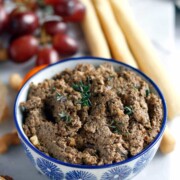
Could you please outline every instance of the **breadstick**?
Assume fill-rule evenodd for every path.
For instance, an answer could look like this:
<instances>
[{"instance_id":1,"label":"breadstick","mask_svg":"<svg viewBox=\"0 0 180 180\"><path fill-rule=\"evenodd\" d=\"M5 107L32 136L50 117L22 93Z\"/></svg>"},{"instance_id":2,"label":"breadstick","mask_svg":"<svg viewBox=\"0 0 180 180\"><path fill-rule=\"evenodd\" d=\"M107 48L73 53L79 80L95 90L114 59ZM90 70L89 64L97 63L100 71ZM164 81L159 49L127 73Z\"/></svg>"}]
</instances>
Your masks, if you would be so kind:
<instances>
[{"instance_id":1,"label":"breadstick","mask_svg":"<svg viewBox=\"0 0 180 180\"><path fill-rule=\"evenodd\" d=\"M109 0L116 16L116 18L125 35L129 45L136 60L141 70L143 71L155 81L160 87L165 96L168 108L168 115L169 119L171 119L180 114L180 99L174 89L167 75L167 73L163 67L150 41L136 23L133 16L130 8L128 4L127 0Z\"/></svg>"},{"instance_id":2,"label":"breadstick","mask_svg":"<svg viewBox=\"0 0 180 180\"><path fill-rule=\"evenodd\" d=\"M168 79L165 71L162 67L161 63L160 63L158 58L154 49L148 39L139 28L135 22L132 15L127 3L126 0L110 0L110 2L115 14L120 27L121 27L124 32L124 33L136 59L141 69L142 70L153 79L155 80L162 89L165 95L165 96L169 110L169 118L172 118L171 119L175 116L179 114L180 108L178 108L180 104L177 99L177 102L176 99L176 94L173 89ZM165 153L171 152L174 148L175 144L175 140L174 138L167 127L166 127L160 147L161 151Z\"/></svg>"},{"instance_id":3,"label":"breadstick","mask_svg":"<svg viewBox=\"0 0 180 180\"><path fill-rule=\"evenodd\" d=\"M172 152L174 150L176 142L174 138L170 132L169 128L167 127L166 127L162 140L160 146L160 151L164 154L165 154Z\"/></svg>"},{"instance_id":4,"label":"breadstick","mask_svg":"<svg viewBox=\"0 0 180 180\"><path fill-rule=\"evenodd\" d=\"M129 49L125 38L121 29L118 25L109 2L106 0L93 0L93 3L96 10L102 27L104 32L113 56L115 59L121 61L130 65L137 68L137 64Z\"/></svg>"},{"instance_id":5,"label":"breadstick","mask_svg":"<svg viewBox=\"0 0 180 180\"><path fill-rule=\"evenodd\" d=\"M111 58L111 56L108 45L102 30L98 19L94 8L91 1L89 0L81 0L82 2L86 7L86 14L82 23L82 28L86 39L89 46L91 52L93 56L109 58Z\"/></svg>"}]
</instances>

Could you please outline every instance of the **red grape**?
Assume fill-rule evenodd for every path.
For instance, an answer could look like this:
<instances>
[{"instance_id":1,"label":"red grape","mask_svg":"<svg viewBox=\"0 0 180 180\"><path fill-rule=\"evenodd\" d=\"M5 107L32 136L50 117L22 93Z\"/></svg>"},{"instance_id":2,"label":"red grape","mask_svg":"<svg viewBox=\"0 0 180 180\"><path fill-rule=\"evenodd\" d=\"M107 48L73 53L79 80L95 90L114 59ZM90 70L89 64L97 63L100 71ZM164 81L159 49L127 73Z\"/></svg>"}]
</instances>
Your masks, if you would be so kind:
<instances>
[{"instance_id":1,"label":"red grape","mask_svg":"<svg viewBox=\"0 0 180 180\"><path fill-rule=\"evenodd\" d=\"M80 2L77 2L75 5L73 14L72 15L63 17L63 20L69 22L81 22L83 19L85 15L85 10L86 10L84 5Z\"/></svg>"},{"instance_id":2,"label":"red grape","mask_svg":"<svg viewBox=\"0 0 180 180\"><path fill-rule=\"evenodd\" d=\"M24 62L28 60L36 54L38 50L38 42L36 38L31 35L25 35L12 41L8 49L10 57L14 62L20 63Z\"/></svg>"},{"instance_id":3,"label":"red grape","mask_svg":"<svg viewBox=\"0 0 180 180\"><path fill-rule=\"evenodd\" d=\"M54 35L58 33L65 33L67 30L67 26L64 22L60 21L59 21L51 20L53 21L48 21L43 24L43 26L47 34L52 35Z\"/></svg>"},{"instance_id":4,"label":"red grape","mask_svg":"<svg viewBox=\"0 0 180 180\"><path fill-rule=\"evenodd\" d=\"M8 15L5 10L3 6L0 4L0 33L4 31L6 29L8 22Z\"/></svg>"},{"instance_id":5,"label":"red grape","mask_svg":"<svg viewBox=\"0 0 180 180\"><path fill-rule=\"evenodd\" d=\"M51 64L57 62L59 60L59 56L56 50L52 48L48 47L43 47L45 48L40 49L37 54L36 65L37 66L39 66L45 64Z\"/></svg>"},{"instance_id":6,"label":"red grape","mask_svg":"<svg viewBox=\"0 0 180 180\"><path fill-rule=\"evenodd\" d=\"M39 25L39 21L37 15L33 12L30 11L25 8L17 8L13 10L10 15L10 19L9 28L11 33L17 35L31 34L37 29Z\"/></svg>"},{"instance_id":7,"label":"red grape","mask_svg":"<svg viewBox=\"0 0 180 180\"><path fill-rule=\"evenodd\" d=\"M45 0L45 4L54 6L59 5L65 3L69 2L67 1L73 1L71 0Z\"/></svg>"},{"instance_id":8,"label":"red grape","mask_svg":"<svg viewBox=\"0 0 180 180\"><path fill-rule=\"evenodd\" d=\"M75 5L76 4L76 0L69 0L71 1L67 1L57 4L55 5L57 6L53 6L53 7L55 14L56 14L63 17L65 16L69 16L73 14Z\"/></svg>"},{"instance_id":9,"label":"red grape","mask_svg":"<svg viewBox=\"0 0 180 180\"><path fill-rule=\"evenodd\" d=\"M4 3L3 0L0 0L0 4L3 4Z\"/></svg>"},{"instance_id":10,"label":"red grape","mask_svg":"<svg viewBox=\"0 0 180 180\"><path fill-rule=\"evenodd\" d=\"M76 53L78 49L78 46L75 40L68 36L69 35L63 34L56 34L53 38L53 45L56 50L62 55L72 55Z\"/></svg>"},{"instance_id":11,"label":"red grape","mask_svg":"<svg viewBox=\"0 0 180 180\"><path fill-rule=\"evenodd\" d=\"M69 1L71 2L64 4L66 5L61 5L61 4L54 7L55 14L62 16L64 21L71 22L81 22L83 19L85 15L85 7L81 2L77 1Z\"/></svg>"}]
</instances>

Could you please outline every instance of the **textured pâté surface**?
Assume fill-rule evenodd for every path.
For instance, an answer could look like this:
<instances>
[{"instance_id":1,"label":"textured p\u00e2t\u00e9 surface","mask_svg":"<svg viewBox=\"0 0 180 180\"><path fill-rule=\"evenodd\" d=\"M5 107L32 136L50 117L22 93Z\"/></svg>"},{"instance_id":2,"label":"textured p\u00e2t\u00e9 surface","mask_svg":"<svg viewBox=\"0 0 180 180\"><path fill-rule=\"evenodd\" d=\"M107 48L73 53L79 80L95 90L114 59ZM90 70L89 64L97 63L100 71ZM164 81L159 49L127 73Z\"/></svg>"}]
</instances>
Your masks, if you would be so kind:
<instances>
[{"instance_id":1,"label":"textured p\u00e2t\u00e9 surface","mask_svg":"<svg viewBox=\"0 0 180 180\"><path fill-rule=\"evenodd\" d=\"M75 69L67 69L54 77L36 85L31 83L27 101L21 103L21 107L24 114L25 122L23 127L28 137L37 136L40 143L37 147L42 151L51 156L60 160L76 164L96 165L109 164L119 162L137 154L145 148L156 136L160 129L163 115L161 101L158 96L154 94L149 86L140 76L129 70L121 68L116 72L111 64L106 63L96 68L89 64L78 64Z\"/></svg>"}]
</instances>

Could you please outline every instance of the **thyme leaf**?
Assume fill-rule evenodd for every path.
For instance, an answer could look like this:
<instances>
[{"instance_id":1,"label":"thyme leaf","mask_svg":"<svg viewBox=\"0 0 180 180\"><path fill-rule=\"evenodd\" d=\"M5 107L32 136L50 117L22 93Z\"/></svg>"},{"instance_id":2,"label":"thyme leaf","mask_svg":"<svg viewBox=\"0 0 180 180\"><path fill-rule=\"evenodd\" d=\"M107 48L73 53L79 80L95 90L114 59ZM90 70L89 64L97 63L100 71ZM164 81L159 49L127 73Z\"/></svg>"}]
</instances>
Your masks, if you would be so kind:
<instances>
[{"instance_id":1,"label":"thyme leaf","mask_svg":"<svg viewBox=\"0 0 180 180\"><path fill-rule=\"evenodd\" d=\"M90 95L91 97L90 88L90 81L88 77L87 79L87 85L85 84L81 81L77 83L72 85L72 88L76 91L80 92L81 94L81 99L78 103L82 104L82 106L91 106Z\"/></svg>"},{"instance_id":2,"label":"thyme leaf","mask_svg":"<svg viewBox=\"0 0 180 180\"><path fill-rule=\"evenodd\" d=\"M122 126L120 125L124 126L124 123L115 121L116 120L112 120L109 126L110 127L112 132L120 135L129 136L129 132L126 131L126 132L121 131L118 127L118 125Z\"/></svg>"},{"instance_id":3,"label":"thyme leaf","mask_svg":"<svg viewBox=\"0 0 180 180\"><path fill-rule=\"evenodd\" d=\"M121 132L118 128L117 125L118 123L114 120L112 120L109 126L110 127L112 132L117 134L121 134Z\"/></svg>"},{"instance_id":4,"label":"thyme leaf","mask_svg":"<svg viewBox=\"0 0 180 180\"><path fill-rule=\"evenodd\" d=\"M131 115L133 112L132 108L128 106L125 106L124 109L124 113L128 115Z\"/></svg>"},{"instance_id":5,"label":"thyme leaf","mask_svg":"<svg viewBox=\"0 0 180 180\"><path fill-rule=\"evenodd\" d=\"M56 87L52 87L51 91L52 89L52 92L54 92L56 91Z\"/></svg>"},{"instance_id":6,"label":"thyme leaf","mask_svg":"<svg viewBox=\"0 0 180 180\"><path fill-rule=\"evenodd\" d=\"M148 89L146 89L146 97L148 97L150 93L150 90Z\"/></svg>"},{"instance_id":7,"label":"thyme leaf","mask_svg":"<svg viewBox=\"0 0 180 180\"><path fill-rule=\"evenodd\" d=\"M62 102L66 101L67 98L59 93L60 92L56 92L56 100Z\"/></svg>"},{"instance_id":8,"label":"thyme leaf","mask_svg":"<svg viewBox=\"0 0 180 180\"><path fill-rule=\"evenodd\" d=\"M23 114L26 110L26 107L24 106L20 106L20 110Z\"/></svg>"},{"instance_id":9,"label":"thyme leaf","mask_svg":"<svg viewBox=\"0 0 180 180\"><path fill-rule=\"evenodd\" d=\"M110 75L107 79L109 81L111 81L115 76L114 75Z\"/></svg>"},{"instance_id":10,"label":"thyme leaf","mask_svg":"<svg viewBox=\"0 0 180 180\"><path fill-rule=\"evenodd\" d=\"M71 121L71 117L67 114L64 112L60 112L62 113L59 113L60 118L66 122L66 123L70 123Z\"/></svg>"}]
</instances>

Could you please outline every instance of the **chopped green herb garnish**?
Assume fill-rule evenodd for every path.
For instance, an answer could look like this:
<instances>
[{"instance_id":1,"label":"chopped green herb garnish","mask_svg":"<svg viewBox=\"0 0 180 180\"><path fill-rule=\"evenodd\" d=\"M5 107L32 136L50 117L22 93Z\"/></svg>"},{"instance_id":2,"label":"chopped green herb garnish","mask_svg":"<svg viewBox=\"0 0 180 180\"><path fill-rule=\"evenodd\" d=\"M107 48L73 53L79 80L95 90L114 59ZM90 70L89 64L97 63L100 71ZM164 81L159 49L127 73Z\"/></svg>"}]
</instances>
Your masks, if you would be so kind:
<instances>
[{"instance_id":1,"label":"chopped green herb garnish","mask_svg":"<svg viewBox=\"0 0 180 180\"><path fill-rule=\"evenodd\" d=\"M20 106L20 109L23 114L26 110L26 107L24 106Z\"/></svg>"},{"instance_id":2,"label":"chopped green herb garnish","mask_svg":"<svg viewBox=\"0 0 180 180\"><path fill-rule=\"evenodd\" d=\"M146 91L146 97L148 97L150 93L150 90L148 88Z\"/></svg>"},{"instance_id":3,"label":"chopped green herb garnish","mask_svg":"<svg viewBox=\"0 0 180 180\"><path fill-rule=\"evenodd\" d=\"M87 83L90 84L92 83L92 81L91 77L88 76L87 79Z\"/></svg>"},{"instance_id":4,"label":"chopped green herb garnish","mask_svg":"<svg viewBox=\"0 0 180 180\"><path fill-rule=\"evenodd\" d=\"M131 107L127 106L125 106L124 109L124 113L128 115L131 115L133 112Z\"/></svg>"},{"instance_id":5,"label":"chopped green herb garnish","mask_svg":"<svg viewBox=\"0 0 180 180\"><path fill-rule=\"evenodd\" d=\"M124 123L115 121L116 120L112 120L109 126L110 127L112 132L117 134L126 135L126 136L130 134L127 132L123 132L119 129L118 125L121 125L119 126L124 125Z\"/></svg>"},{"instance_id":6,"label":"chopped green herb garnish","mask_svg":"<svg viewBox=\"0 0 180 180\"><path fill-rule=\"evenodd\" d=\"M67 98L59 93L60 92L56 92L56 100L59 101L63 102L66 101Z\"/></svg>"},{"instance_id":7,"label":"chopped green herb garnish","mask_svg":"<svg viewBox=\"0 0 180 180\"><path fill-rule=\"evenodd\" d=\"M116 121L114 119L112 120L110 125L112 125L116 123Z\"/></svg>"},{"instance_id":8,"label":"chopped green herb garnish","mask_svg":"<svg viewBox=\"0 0 180 180\"><path fill-rule=\"evenodd\" d=\"M120 122L119 122L117 124L122 126L126 125L124 123Z\"/></svg>"},{"instance_id":9,"label":"chopped green herb garnish","mask_svg":"<svg viewBox=\"0 0 180 180\"><path fill-rule=\"evenodd\" d=\"M121 134L121 131L120 130L116 128L117 129L114 129L113 133L120 134Z\"/></svg>"},{"instance_id":10,"label":"chopped green herb garnish","mask_svg":"<svg viewBox=\"0 0 180 180\"><path fill-rule=\"evenodd\" d=\"M62 95L58 92L56 92L56 100L59 101L61 100Z\"/></svg>"},{"instance_id":11,"label":"chopped green herb garnish","mask_svg":"<svg viewBox=\"0 0 180 180\"><path fill-rule=\"evenodd\" d=\"M121 134L121 133L117 126L117 125L119 123L114 120L112 120L109 126L110 127L112 132L114 133Z\"/></svg>"},{"instance_id":12,"label":"chopped green herb garnish","mask_svg":"<svg viewBox=\"0 0 180 180\"><path fill-rule=\"evenodd\" d=\"M56 91L56 87L52 87L52 92L55 92Z\"/></svg>"},{"instance_id":13,"label":"chopped green herb garnish","mask_svg":"<svg viewBox=\"0 0 180 180\"><path fill-rule=\"evenodd\" d=\"M71 122L71 117L67 114L64 112L60 112L62 113L59 113L60 118L66 122L67 123Z\"/></svg>"},{"instance_id":14,"label":"chopped green herb garnish","mask_svg":"<svg viewBox=\"0 0 180 180\"><path fill-rule=\"evenodd\" d=\"M72 86L74 90L79 92L81 93L81 97L82 97L80 101L78 103L82 104L82 106L91 106L90 95L91 97L90 90L90 83L89 79L87 79L87 83L89 84L86 85L82 83L84 82L80 81L79 83L75 84L72 85Z\"/></svg>"},{"instance_id":15,"label":"chopped green herb garnish","mask_svg":"<svg viewBox=\"0 0 180 180\"><path fill-rule=\"evenodd\" d=\"M111 75L106 79L109 81L110 81L116 76Z\"/></svg>"},{"instance_id":16,"label":"chopped green herb garnish","mask_svg":"<svg viewBox=\"0 0 180 180\"><path fill-rule=\"evenodd\" d=\"M108 127L112 127L110 128L114 129L116 128L116 126L111 125Z\"/></svg>"}]
</instances>

